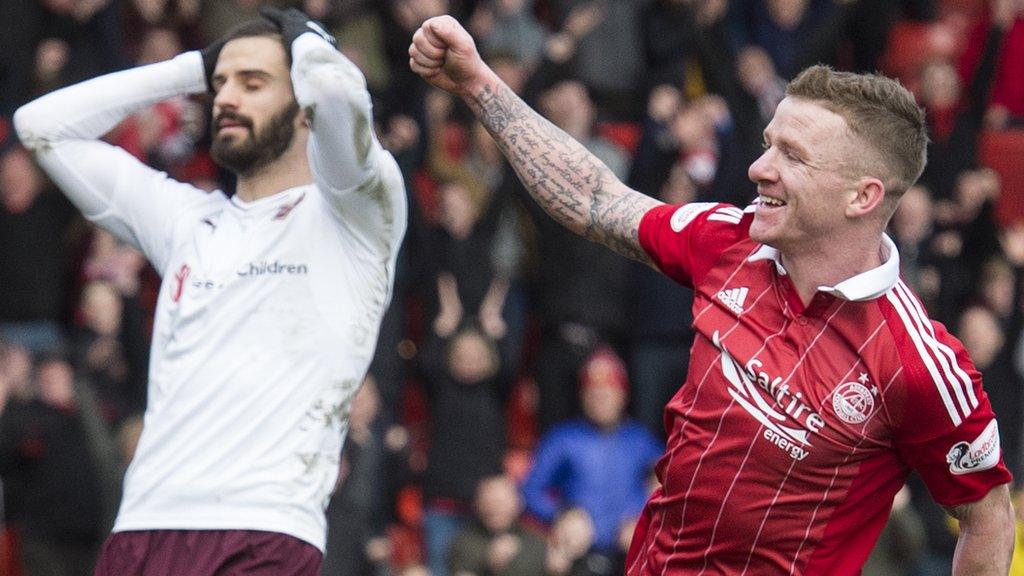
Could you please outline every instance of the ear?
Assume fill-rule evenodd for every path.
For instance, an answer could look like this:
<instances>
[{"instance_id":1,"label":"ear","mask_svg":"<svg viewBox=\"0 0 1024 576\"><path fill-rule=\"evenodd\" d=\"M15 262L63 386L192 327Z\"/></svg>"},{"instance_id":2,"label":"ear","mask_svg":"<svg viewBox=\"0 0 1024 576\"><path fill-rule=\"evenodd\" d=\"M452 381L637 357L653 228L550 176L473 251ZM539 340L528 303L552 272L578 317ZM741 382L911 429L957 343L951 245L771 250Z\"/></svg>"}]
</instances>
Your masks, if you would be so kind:
<instances>
[{"instance_id":1,"label":"ear","mask_svg":"<svg viewBox=\"0 0 1024 576\"><path fill-rule=\"evenodd\" d=\"M845 213L848 218L859 218L874 213L882 204L885 197L885 185L880 179L873 177L862 177L849 193Z\"/></svg>"},{"instance_id":2,"label":"ear","mask_svg":"<svg viewBox=\"0 0 1024 576\"><path fill-rule=\"evenodd\" d=\"M312 128L312 114L313 110L310 108L302 108L296 116L296 122L297 126L308 130Z\"/></svg>"}]
</instances>

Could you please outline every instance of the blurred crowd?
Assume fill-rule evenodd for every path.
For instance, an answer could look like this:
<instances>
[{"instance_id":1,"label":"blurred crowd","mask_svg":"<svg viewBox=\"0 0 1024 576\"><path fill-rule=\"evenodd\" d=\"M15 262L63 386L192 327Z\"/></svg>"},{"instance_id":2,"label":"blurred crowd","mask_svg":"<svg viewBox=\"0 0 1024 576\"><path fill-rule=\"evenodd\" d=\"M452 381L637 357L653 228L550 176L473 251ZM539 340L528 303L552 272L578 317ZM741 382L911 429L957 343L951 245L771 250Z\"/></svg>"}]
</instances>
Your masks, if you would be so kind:
<instances>
[{"instance_id":1,"label":"blurred crowd","mask_svg":"<svg viewBox=\"0 0 1024 576\"><path fill-rule=\"evenodd\" d=\"M326 24L368 79L380 140L403 167L412 217L376 358L354 405L336 492L327 511L330 527L324 575L585 576L620 574L634 521L656 481L651 468L663 449L662 409L687 373L691 296L686 289L558 226L532 203L492 141L461 103L428 88L407 67L411 33L429 16L449 13L468 25L487 61L518 94L601 159L630 186L666 202L719 201L745 206L755 196L746 168L761 152L761 133L796 72L818 61L855 72L880 70L900 78L925 106L931 133L928 168L903 200L889 231L900 250L902 271L932 315L962 340L981 372L998 419L1005 460L1019 481L1022 476L1024 213L1015 213L1005 159L984 144L990 138L1024 133L1024 0L306 0L290 2ZM4 0L0 5L0 341L0 477L3 495L0 575L91 574L91 563L116 511L121 477L143 426L151 319L160 280L140 254L83 220L16 142L8 120L17 106L48 91L107 72L161 60L205 45L239 22L256 17L261 0ZM231 190L234 182L209 159L207 97L169 99L135 114L106 137L145 162L204 189ZM913 476L897 502L865 574L929 576L948 573L957 529Z\"/></svg>"}]
</instances>

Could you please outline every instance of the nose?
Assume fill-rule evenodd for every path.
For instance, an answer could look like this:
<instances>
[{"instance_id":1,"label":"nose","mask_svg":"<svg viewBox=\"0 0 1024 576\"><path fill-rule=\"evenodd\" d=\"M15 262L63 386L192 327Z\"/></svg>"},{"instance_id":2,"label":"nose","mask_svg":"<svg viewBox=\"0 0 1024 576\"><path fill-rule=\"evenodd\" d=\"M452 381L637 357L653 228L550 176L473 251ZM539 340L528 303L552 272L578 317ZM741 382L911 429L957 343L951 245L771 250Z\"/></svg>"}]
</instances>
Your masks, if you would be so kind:
<instances>
[{"instance_id":1,"label":"nose","mask_svg":"<svg viewBox=\"0 0 1024 576\"><path fill-rule=\"evenodd\" d=\"M748 178L756 184L764 182L769 183L776 181L778 178L778 174L772 162L772 150L768 149L763 152L761 156L752 163L748 169Z\"/></svg>"},{"instance_id":2,"label":"nose","mask_svg":"<svg viewBox=\"0 0 1024 576\"><path fill-rule=\"evenodd\" d=\"M213 101L214 112L215 116L220 110L227 109L237 109L239 105L239 97L240 91L234 86L232 82L228 81L222 85L216 94Z\"/></svg>"}]
</instances>

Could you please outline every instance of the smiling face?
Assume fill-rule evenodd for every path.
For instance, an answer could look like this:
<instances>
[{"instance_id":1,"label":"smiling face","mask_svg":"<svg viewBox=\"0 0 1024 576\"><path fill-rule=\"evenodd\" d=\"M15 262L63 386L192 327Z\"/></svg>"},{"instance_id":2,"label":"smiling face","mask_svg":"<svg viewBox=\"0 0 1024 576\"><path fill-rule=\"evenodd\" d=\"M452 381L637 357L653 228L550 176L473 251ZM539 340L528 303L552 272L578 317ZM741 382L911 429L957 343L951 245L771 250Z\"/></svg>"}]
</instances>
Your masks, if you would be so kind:
<instances>
[{"instance_id":1,"label":"smiling face","mask_svg":"<svg viewBox=\"0 0 1024 576\"><path fill-rule=\"evenodd\" d=\"M242 176L247 176L275 161L292 145L297 130L304 129L292 88L285 51L279 38L268 36L253 36L234 39L225 45L219 56L212 80L215 95L213 113L211 154L219 164Z\"/></svg>"},{"instance_id":2,"label":"smiling face","mask_svg":"<svg viewBox=\"0 0 1024 576\"><path fill-rule=\"evenodd\" d=\"M851 134L843 117L813 102L788 97L780 103L773 119L764 132L765 148L763 154L749 167L748 176L758 187L758 202L750 232L751 239L784 251L796 248L802 243L822 241L849 224L847 209L856 196L857 180L851 175L855 167L855 137Z\"/></svg>"}]
</instances>

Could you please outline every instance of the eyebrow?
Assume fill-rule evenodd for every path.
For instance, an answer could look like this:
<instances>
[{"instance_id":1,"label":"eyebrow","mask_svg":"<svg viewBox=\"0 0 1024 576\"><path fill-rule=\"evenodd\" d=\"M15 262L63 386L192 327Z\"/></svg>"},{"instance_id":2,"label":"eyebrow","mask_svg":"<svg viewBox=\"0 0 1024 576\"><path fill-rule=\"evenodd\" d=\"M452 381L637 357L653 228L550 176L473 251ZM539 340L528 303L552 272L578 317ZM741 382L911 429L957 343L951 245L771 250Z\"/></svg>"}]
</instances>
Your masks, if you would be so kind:
<instances>
[{"instance_id":1,"label":"eyebrow","mask_svg":"<svg viewBox=\"0 0 1024 576\"><path fill-rule=\"evenodd\" d=\"M805 160L809 160L809 151L805 147L790 139L782 138L780 144L783 147L791 150L795 152ZM767 129L762 132L762 138L764 142L768 142L769 138L768 131Z\"/></svg>"},{"instance_id":2,"label":"eyebrow","mask_svg":"<svg viewBox=\"0 0 1024 576\"><path fill-rule=\"evenodd\" d=\"M241 69L232 73L237 76L241 76L243 80L251 78L258 78L266 80L270 80L273 79L273 75L261 69ZM222 72L216 74L212 77L212 81L215 82L221 81L222 83L228 75Z\"/></svg>"}]
</instances>

